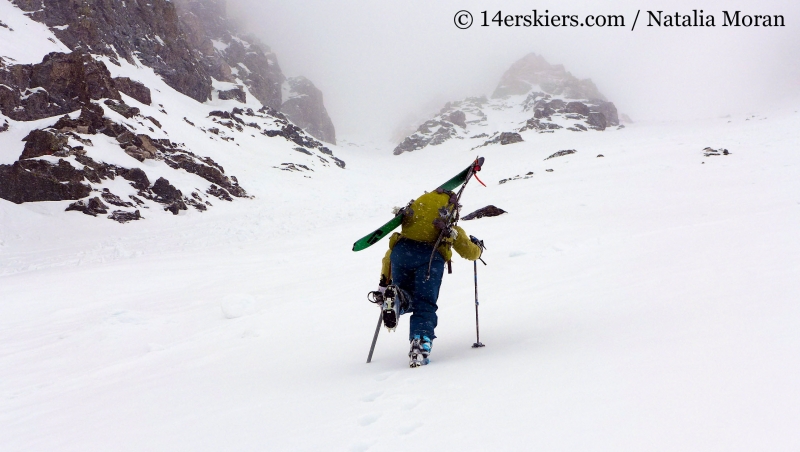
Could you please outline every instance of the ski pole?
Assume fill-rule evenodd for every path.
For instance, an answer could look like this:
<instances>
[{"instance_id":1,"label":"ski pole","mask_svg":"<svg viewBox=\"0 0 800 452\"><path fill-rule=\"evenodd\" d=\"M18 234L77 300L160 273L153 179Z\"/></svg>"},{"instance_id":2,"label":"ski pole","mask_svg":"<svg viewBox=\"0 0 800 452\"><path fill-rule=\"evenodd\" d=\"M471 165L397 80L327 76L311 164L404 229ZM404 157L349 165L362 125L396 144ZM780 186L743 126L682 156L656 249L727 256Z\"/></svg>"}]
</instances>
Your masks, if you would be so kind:
<instances>
[{"instance_id":1,"label":"ski pole","mask_svg":"<svg viewBox=\"0 0 800 452\"><path fill-rule=\"evenodd\" d=\"M474 272L475 294L475 301L476 323L476 342L472 346L472 348L478 348L486 346L480 342L479 337L479 325L478 308L479 304L478 297L477 267L477 259L474 263ZM485 265L487 264L481 260Z\"/></svg>"},{"instance_id":2,"label":"ski pole","mask_svg":"<svg viewBox=\"0 0 800 452\"><path fill-rule=\"evenodd\" d=\"M370 363L373 355L373 353L379 333L382 322L382 316L383 312L382 309L379 315L379 319L376 328L375 332L370 349L367 361L365 362Z\"/></svg>"}]
</instances>

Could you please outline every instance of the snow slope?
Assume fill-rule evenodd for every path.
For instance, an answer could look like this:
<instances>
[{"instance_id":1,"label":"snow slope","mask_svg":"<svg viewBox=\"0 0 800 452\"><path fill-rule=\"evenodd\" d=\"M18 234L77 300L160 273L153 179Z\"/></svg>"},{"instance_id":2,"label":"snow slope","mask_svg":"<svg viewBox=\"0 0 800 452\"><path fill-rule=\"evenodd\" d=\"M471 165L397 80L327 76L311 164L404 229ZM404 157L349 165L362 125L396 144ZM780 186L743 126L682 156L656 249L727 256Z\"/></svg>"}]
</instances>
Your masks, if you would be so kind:
<instances>
[{"instance_id":1,"label":"snow slope","mask_svg":"<svg viewBox=\"0 0 800 452\"><path fill-rule=\"evenodd\" d=\"M28 64L41 62L43 57L51 52L71 52L68 48L58 39L46 25L32 20L20 9L7 0L0 1L0 42L0 58L4 59L7 64Z\"/></svg>"},{"instance_id":2,"label":"snow slope","mask_svg":"<svg viewBox=\"0 0 800 452\"><path fill-rule=\"evenodd\" d=\"M471 150L455 139L429 151L392 156L390 146L378 153L348 146L333 148L348 163L347 170L303 174L263 170L262 151L245 142L224 165L256 198L217 206L200 215L162 215L123 225L82 215L63 215L42 204L0 205L0 450L118 451L431 450L787 451L800 449L800 247L799 113L790 110L755 116L686 123L638 123L624 129L588 134L523 134L526 142ZM445 276L440 299L440 323L429 367L407 368L407 317L395 334L381 332L372 364L364 364L378 313L364 298L376 286L385 241L357 254L349 251L353 242L390 218L390 209L438 185L467 165L478 151L487 159L480 176L488 188L470 182L464 195L465 213L491 203L510 212L504 216L461 223L465 230L487 241L486 266L479 265L482 349L470 349L475 339L472 264L456 259L453 274ZM702 157L705 146L729 149L731 155ZM498 184L499 180L533 171L531 178ZM543 160L562 149L577 149L576 154Z\"/></svg>"}]
</instances>

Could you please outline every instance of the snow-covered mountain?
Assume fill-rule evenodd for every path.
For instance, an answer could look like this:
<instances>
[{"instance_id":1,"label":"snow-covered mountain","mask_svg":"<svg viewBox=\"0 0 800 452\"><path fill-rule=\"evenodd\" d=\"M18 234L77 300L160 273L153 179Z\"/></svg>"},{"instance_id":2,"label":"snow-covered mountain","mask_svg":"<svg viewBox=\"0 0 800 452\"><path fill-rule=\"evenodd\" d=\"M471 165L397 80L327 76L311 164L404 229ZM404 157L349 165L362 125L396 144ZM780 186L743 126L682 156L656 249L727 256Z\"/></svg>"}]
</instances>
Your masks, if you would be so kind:
<instances>
[{"instance_id":1,"label":"snow-covered mountain","mask_svg":"<svg viewBox=\"0 0 800 452\"><path fill-rule=\"evenodd\" d=\"M211 0L171 2L159 0L145 4L133 2L101 2L81 9L55 1L36 2L0 0L3 22L0 31L0 198L18 203L62 200L65 209L125 222L149 216L151 212L165 210L175 214L190 208L202 212L215 203L248 197L246 184L224 170L243 148L261 150L274 169L308 174L329 168L345 168L329 147L313 137L335 143L335 131L324 107L321 93L304 77L301 83L286 82L274 55L257 43L232 33L225 17L224 2ZM291 97L283 102L283 84L295 87ZM287 115L277 111L286 105Z\"/></svg>"},{"instance_id":2,"label":"snow-covered mountain","mask_svg":"<svg viewBox=\"0 0 800 452\"><path fill-rule=\"evenodd\" d=\"M465 140L463 145L473 148L497 144L509 144L522 141L533 133L604 131L608 128L620 126L617 109L613 103L606 100L590 80L579 80L564 69L563 65L551 65L541 56L531 53L514 63L505 73L491 97L469 97L463 100L447 103L436 116L426 121L412 134L404 139L394 150L395 155L439 145L451 139Z\"/></svg>"},{"instance_id":3,"label":"snow-covered mountain","mask_svg":"<svg viewBox=\"0 0 800 452\"><path fill-rule=\"evenodd\" d=\"M452 103L425 135L453 126L435 147L393 156L394 145L327 144L303 131L300 119L277 111L289 103L300 111L317 95L300 79L285 80L253 68L274 58L216 30L214 4L190 14L166 1L0 2L0 446L0 451L150 451L163 452L276 451L403 451L422 448L438 451L800 451L800 239L800 114L797 106L723 118L634 123L621 130L588 122L613 115L595 88L531 57L500 84L498 97ZM442 183L472 162L476 154L486 158L478 182L469 182L461 199L463 214L491 204L508 213L459 222L467 232L486 241L485 266L456 258L438 293L438 324L429 366L408 368L408 315L401 318L397 333L380 332L371 364L365 363L379 312L365 297L377 284L387 239L355 254L351 244L391 218L392 210ZM119 34L92 24L119 15ZM474 349L478 293L482 348ZM197 16L199 34L178 31ZM531 119L561 128L524 128ZM198 42L206 42L207 58L197 57ZM68 208L122 221L102 221ZM111 52L103 43L117 38Z\"/></svg>"}]
</instances>

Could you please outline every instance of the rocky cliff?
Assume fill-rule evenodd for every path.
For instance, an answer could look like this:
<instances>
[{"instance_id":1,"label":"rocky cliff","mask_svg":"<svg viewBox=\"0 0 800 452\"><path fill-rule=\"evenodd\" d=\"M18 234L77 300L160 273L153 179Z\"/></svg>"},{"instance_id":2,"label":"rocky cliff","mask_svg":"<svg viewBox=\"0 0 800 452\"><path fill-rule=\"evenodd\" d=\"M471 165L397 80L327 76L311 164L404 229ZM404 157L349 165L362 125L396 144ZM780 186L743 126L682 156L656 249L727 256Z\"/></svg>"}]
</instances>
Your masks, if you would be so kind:
<instances>
[{"instance_id":1,"label":"rocky cliff","mask_svg":"<svg viewBox=\"0 0 800 452\"><path fill-rule=\"evenodd\" d=\"M459 101L447 103L437 115L421 124L414 133L405 138L394 150L395 155L418 150L430 146L440 145L452 139L467 140L466 146L473 148L498 144L505 145L522 141L532 133L554 133L558 131L585 132L593 130L602 131L620 124L615 104L606 100L591 80L579 80L566 71L562 65L551 65L542 57L535 54L528 54L510 67L505 73L491 97L472 97Z\"/></svg>"},{"instance_id":2,"label":"rocky cliff","mask_svg":"<svg viewBox=\"0 0 800 452\"><path fill-rule=\"evenodd\" d=\"M122 58L133 64L136 59L152 69L164 79L167 84L178 91L198 101L202 102L210 98L212 89L211 77L200 62L195 51L188 42L179 19L175 3L165 0L129 0L125 1L103 0L62 1L56 0L14 0L13 3L28 14L31 19L46 24L60 41L73 51L107 56L113 59Z\"/></svg>"},{"instance_id":3,"label":"rocky cliff","mask_svg":"<svg viewBox=\"0 0 800 452\"><path fill-rule=\"evenodd\" d=\"M235 34L227 18L224 0L176 0L181 22L191 45L199 50L204 67L217 80L245 85L262 105L282 112L294 123L316 138L335 145L335 129L324 105L322 93L305 77L295 77L287 80L280 68L275 54L254 37ZM232 92L220 92L220 97L237 98L239 94Z\"/></svg>"},{"instance_id":4,"label":"rocky cliff","mask_svg":"<svg viewBox=\"0 0 800 452\"><path fill-rule=\"evenodd\" d=\"M235 34L227 19L224 0L177 0L176 4L181 24L188 41L197 52L197 56L205 70L218 81L237 83L247 86L251 94L265 106L278 110L282 103L281 87L285 79L278 63L276 55L266 46L251 37Z\"/></svg>"},{"instance_id":5,"label":"rocky cliff","mask_svg":"<svg viewBox=\"0 0 800 452\"><path fill-rule=\"evenodd\" d=\"M281 111L294 123L316 138L329 143L336 144L335 131L333 124L329 117L324 105L322 92L314 86L312 82L304 77L294 77L287 80L284 84L284 101L281 107Z\"/></svg>"},{"instance_id":6,"label":"rocky cliff","mask_svg":"<svg viewBox=\"0 0 800 452\"><path fill-rule=\"evenodd\" d=\"M84 0L73 2L54 0L12 0L33 20L46 24L69 49L79 52L107 56L112 63L121 58L132 64L140 63L152 68L172 88L200 102L212 99L215 92L215 80L233 85L218 85L217 96L241 99L245 92L235 85L244 86L264 106L280 111L283 102L282 85L286 79L273 52L254 38L238 33L228 20L225 0ZM319 95L317 105L309 100L302 105L307 127L316 131L334 128ZM292 115L297 116L297 106L292 105Z\"/></svg>"},{"instance_id":7,"label":"rocky cliff","mask_svg":"<svg viewBox=\"0 0 800 452\"><path fill-rule=\"evenodd\" d=\"M215 203L250 197L243 186L218 163L239 154L239 146L266 151L262 158L276 161L274 170L311 174L315 171L346 166L331 150L298 127L276 109L283 105L281 89L285 79L272 53L261 46L231 33L224 15L224 3L215 1L149 2L82 1L77 4L54 1L34 2L20 0L14 3L23 9L5 5L0 44L0 198L16 203L51 201L64 203L65 210L106 217L122 223L141 219L155 211L166 211L176 215L186 210L205 211ZM311 92L310 101L293 105L294 116L307 119L305 126L333 139L333 127L329 119L320 130L313 120L324 122L321 92Z\"/></svg>"}]
</instances>

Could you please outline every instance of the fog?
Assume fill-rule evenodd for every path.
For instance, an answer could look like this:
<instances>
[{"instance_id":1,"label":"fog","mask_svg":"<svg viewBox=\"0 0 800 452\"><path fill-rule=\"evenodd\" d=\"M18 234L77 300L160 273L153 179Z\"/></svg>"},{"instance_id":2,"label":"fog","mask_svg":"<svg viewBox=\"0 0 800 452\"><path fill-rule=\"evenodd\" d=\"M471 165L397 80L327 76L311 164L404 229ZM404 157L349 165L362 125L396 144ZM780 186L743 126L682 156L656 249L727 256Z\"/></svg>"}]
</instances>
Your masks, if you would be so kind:
<instances>
[{"instance_id":1,"label":"fog","mask_svg":"<svg viewBox=\"0 0 800 452\"><path fill-rule=\"evenodd\" d=\"M602 93L635 120L664 120L708 117L761 111L800 100L800 1L728 1L610 2L566 1L543 3L514 0L499 2L483 0L398 1L228 0L229 15L273 49L286 76L305 75L323 91L326 105L340 137L388 139L404 122L438 110L445 102L475 95L490 95L506 68L530 51L544 56L551 64L559 63L578 78L591 78ZM481 27L482 11L488 11L489 18L500 9L505 14L530 14L532 9L555 15L624 14L625 28L554 27ZM714 17L716 27L647 27L647 10L691 15L694 8ZM784 15L785 27L722 27L723 10L753 15ZM475 18L471 28L462 30L454 25L454 15L461 10L469 10ZM630 28L639 8L641 12L634 31Z\"/></svg>"}]
</instances>

